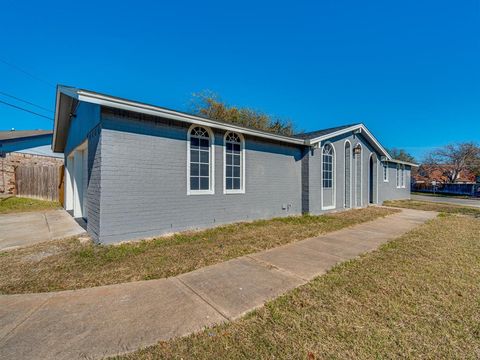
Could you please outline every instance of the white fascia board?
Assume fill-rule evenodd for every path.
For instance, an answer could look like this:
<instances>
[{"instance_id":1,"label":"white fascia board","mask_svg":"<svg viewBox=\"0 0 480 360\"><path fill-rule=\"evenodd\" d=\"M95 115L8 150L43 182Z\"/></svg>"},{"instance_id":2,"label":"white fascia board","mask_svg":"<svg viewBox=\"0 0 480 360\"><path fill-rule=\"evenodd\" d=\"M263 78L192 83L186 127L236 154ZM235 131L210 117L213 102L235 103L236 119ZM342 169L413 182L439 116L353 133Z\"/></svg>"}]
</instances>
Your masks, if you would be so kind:
<instances>
[{"instance_id":1,"label":"white fascia board","mask_svg":"<svg viewBox=\"0 0 480 360\"><path fill-rule=\"evenodd\" d=\"M369 131L362 123L361 128L362 126L362 132L365 132L373 143L378 147L383 154L384 155L389 159L391 159L391 156L375 137Z\"/></svg>"},{"instance_id":2,"label":"white fascia board","mask_svg":"<svg viewBox=\"0 0 480 360\"><path fill-rule=\"evenodd\" d=\"M360 125L356 125L330 133L323 135L319 137L308 140L306 140L306 145L313 145L322 141L353 131L357 130L361 130L361 132L365 133L369 139L380 151L384 155L391 161L391 157L385 149L368 130L363 124L358 124Z\"/></svg>"},{"instance_id":3,"label":"white fascia board","mask_svg":"<svg viewBox=\"0 0 480 360\"><path fill-rule=\"evenodd\" d=\"M211 120L187 114L181 113L171 110L150 105L122 99L89 92L81 89L76 92L78 100L96 104L150 115L157 116L179 121L195 124L231 131L235 131L240 133L279 141L301 145L305 145L304 139L298 139L279 135L271 134L256 130L244 128L236 125L227 125Z\"/></svg>"},{"instance_id":4,"label":"white fascia board","mask_svg":"<svg viewBox=\"0 0 480 360\"><path fill-rule=\"evenodd\" d=\"M307 139L306 142L307 145L313 145L327 139L352 131L356 130L360 128L360 125L356 125L354 126L339 130L335 132L330 133L311 139Z\"/></svg>"},{"instance_id":5,"label":"white fascia board","mask_svg":"<svg viewBox=\"0 0 480 360\"><path fill-rule=\"evenodd\" d=\"M57 85L56 98L55 108L54 119L54 128L51 146L52 151L54 151L54 147L56 142L57 130L58 119L59 113L59 108L60 98L59 100L60 90L58 86Z\"/></svg>"}]
</instances>

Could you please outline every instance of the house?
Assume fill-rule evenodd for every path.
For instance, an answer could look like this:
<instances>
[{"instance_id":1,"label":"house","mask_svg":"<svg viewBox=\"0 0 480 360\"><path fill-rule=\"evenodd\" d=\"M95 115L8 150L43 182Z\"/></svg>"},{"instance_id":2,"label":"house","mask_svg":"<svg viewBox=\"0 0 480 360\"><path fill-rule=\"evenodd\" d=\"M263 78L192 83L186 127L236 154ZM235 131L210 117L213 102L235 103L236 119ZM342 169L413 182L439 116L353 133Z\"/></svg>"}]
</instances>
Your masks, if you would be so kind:
<instances>
[{"instance_id":1,"label":"house","mask_svg":"<svg viewBox=\"0 0 480 360\"><path fill-rule=\"evenodd\" d=\"M71 87L59 86L57 90L53 144L54 152L64 152L66 165L66 209L72 211L74 216L86 218L88 231L95 241L102 243L113 243L191 229L202 228L239 221L262 219L306 213L318 214L330 211L364 207L370 204L380 204L387 199L406 199L410 197L410 171L413 164L394 160L363 124L354 124L293 136L284 136L200 117L156 106Z\"/></svg>"},{"instance_id":2,"label":"house","mask_svg":"<svg viewBox=\"0 0 480 360\"><path fill-rule=\"evenodd\" d=\"M477 183L477 178L473 172L469 170L455 171L455 167L453 165L445 164L422 164L412 175L412 191L432 193L439 193L449 195L462 195L476 197L480 197L480 187ZM457 177L455 181L451 182L453 177Z\"/></svg>"},{"instance_id":3,"label":"house","mask_svg":"<svg viewBox=\"0 0 480 360\"><path fill-rule=\"evenodd\" d=\"M443 184L451 181L452 174L454 174L454 166L450 165L445 165L441 164L435 165L423 164L419 166L418 170L412 177L413 184L422 184L431 185L433 181ZM476 184L476 178L475 174L471 171L467 170L463 170L458 173L455 183L460 184Z\"/></svg>"},{"instance_id":4,"label":"house","mask_svg":"<svg viewBox=\"0 0 480 360\"><path fill-rule=\"evenodd\" d=\"M5 195L14 195L17 191L17 186L15 176L15 169L19 166L39 165L46 166L59 166L63 165L63 154L55 153L51 150L53 133L51 130L12 130L6 131L0 131L0 194Z\"/></svg>"}]
</instances>

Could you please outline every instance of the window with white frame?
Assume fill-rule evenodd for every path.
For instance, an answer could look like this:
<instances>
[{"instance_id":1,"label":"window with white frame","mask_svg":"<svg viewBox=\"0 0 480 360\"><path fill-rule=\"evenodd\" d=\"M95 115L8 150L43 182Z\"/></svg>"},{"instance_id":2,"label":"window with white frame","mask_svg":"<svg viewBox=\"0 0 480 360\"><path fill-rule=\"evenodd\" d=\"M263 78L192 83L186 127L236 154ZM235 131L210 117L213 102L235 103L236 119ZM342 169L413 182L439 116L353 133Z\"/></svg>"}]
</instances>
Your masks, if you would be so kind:
<instances>
[{"instance_id":1,"label":"window with white frame","mask_svg":"<svg viewBox=\"0 0 480 360\"><path fill-rule=\"evenodd\" d=\"M225 193L240 193L244 191L244 150L243 139L240 135L233 132L228 132L225 136L225 152L224 161Z\"/></svg>"},{"instance_id":2,"label":"window with white frame","mask_svg":"<svg viewBox=\"0 0 480 360\"><path fill-rule=\"evenodd\" d=\"M404 188L405 188L405 165L401 165L401 187Z\"/></svg>"},{"instance_id":3,"label":"window with white frame","mask_svg":"<svg viewBox=\"0 0 480 360\"><path fill-rule=\"evenodd\" d=\"M334 171L333 166L333 148L331 144L327 144L323 147L322 160L323 165L322 170L323 188L333 188L333 180L334 176L333 171Z\"/></svg>"},{"instance_id":4,"label":"window with white frame","mask_svg":"<svg viewBox=\"0 0 480 360\"><path fill-rule=\"evenodd\" d=\"M401 173L400 168L400 164L397 164L396 169L396 186L398 189L401 185L401 181L400 179Z\"/></svg>"},{"instance_id":5,"label":"window with white frame","mask_svg":"<svg viewBox=\"0 0 480 360\"><path fill-rule=\"evenodd\" d=\"M388 162L384 162L383 165L383 180L384 182L388 182L389 181L388 172Z\"/></svg>"},{"instance_id":6,"label":"window with white frame","mask_svg":"<svg viewBox=\"0 0 480 360\"><path fill-rule=\"evenodd\" d=\"M213 158L211 149L212 141L208 132L205 128L197 126L192 128L189 133L189 185L189 193L196 194L209 193L213 193L212 178L212 162Z\"/></svg>"}]
</instances>

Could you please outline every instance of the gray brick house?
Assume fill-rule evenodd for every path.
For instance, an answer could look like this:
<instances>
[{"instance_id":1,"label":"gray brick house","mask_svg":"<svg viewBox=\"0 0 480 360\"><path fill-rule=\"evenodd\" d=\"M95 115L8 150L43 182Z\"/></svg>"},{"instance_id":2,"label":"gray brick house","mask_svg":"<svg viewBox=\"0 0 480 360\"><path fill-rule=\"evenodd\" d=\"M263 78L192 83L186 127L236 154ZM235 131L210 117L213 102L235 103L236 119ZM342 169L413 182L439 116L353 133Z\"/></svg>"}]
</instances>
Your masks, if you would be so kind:
<instances>
[{"instance_id":1,"label":"gray brick house","mask_svg":"<svg viewBox=\"0 0 480 360\"><path fill-rule=\"evenodd\" d=\"M96 242L111 243L233 222L309 213L318 214L329 211L363 207L373 204L380 204L387 199L404 199L410 197L410 173L412 164L394 160L363 124L353 124L289 137L229 124L155 106L75 88L59 86L57 92L52 150L65 153L66 172L65 191L65 207L76 216L87 219L87 230Z\"/></svg>"}]
</instances>

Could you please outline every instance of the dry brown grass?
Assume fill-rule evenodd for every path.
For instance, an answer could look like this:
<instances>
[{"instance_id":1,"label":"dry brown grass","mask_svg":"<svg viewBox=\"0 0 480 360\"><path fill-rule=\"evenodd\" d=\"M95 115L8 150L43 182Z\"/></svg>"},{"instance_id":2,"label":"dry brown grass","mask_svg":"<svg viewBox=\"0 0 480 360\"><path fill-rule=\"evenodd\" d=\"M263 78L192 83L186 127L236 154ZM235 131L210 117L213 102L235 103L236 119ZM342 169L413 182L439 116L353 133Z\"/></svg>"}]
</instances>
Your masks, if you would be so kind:
<instances>
[{"instance_id":1,"label":"dry brown grass","mask_svg":"<svg viewBox=\"0 0 480 360\"><path fill-rule=\"evenodd\" d=\"M0 253L0 292L5 294L49 291L73 289L172 276L230 259L325 233L392 214L398 210L372 207L366 209L354 210L330 215L293 217L234 224L198 232L182 233L173 236L115 246L101 246L88 243L83 245L75 238L66 240L44 243L13 251Z\"/></svg>"},{"instance_id":2,"label":"dry brown grass","mask_svg":"<svg viewBox=\"0 0 480 360\"><path fill-rule=\"evenodd\" d=\"M480 220L465 216L443 215L371 253L338 266L325 275L269 303L263 308L235 322L212 328L188 337L162 343L118 358L123 359L370 359L410 358L437 359L480 359Z\"/></svg>"},{"instance_id":3,"label":"dry brown grass","mask_svg":"<svg viewBox=\"0 0 480 360\"><path fill-rule=\"evenodd\" d=\"M389 201L385 201L383 205L388 206L402 208L408 208L420 210L441 212L453 214L460 214L473 216L480 217L480 208L477 208L459 205L454 205L446 203L441 203L424 201L410 200L391 200Z\"/></svg>"}]
</instances>

